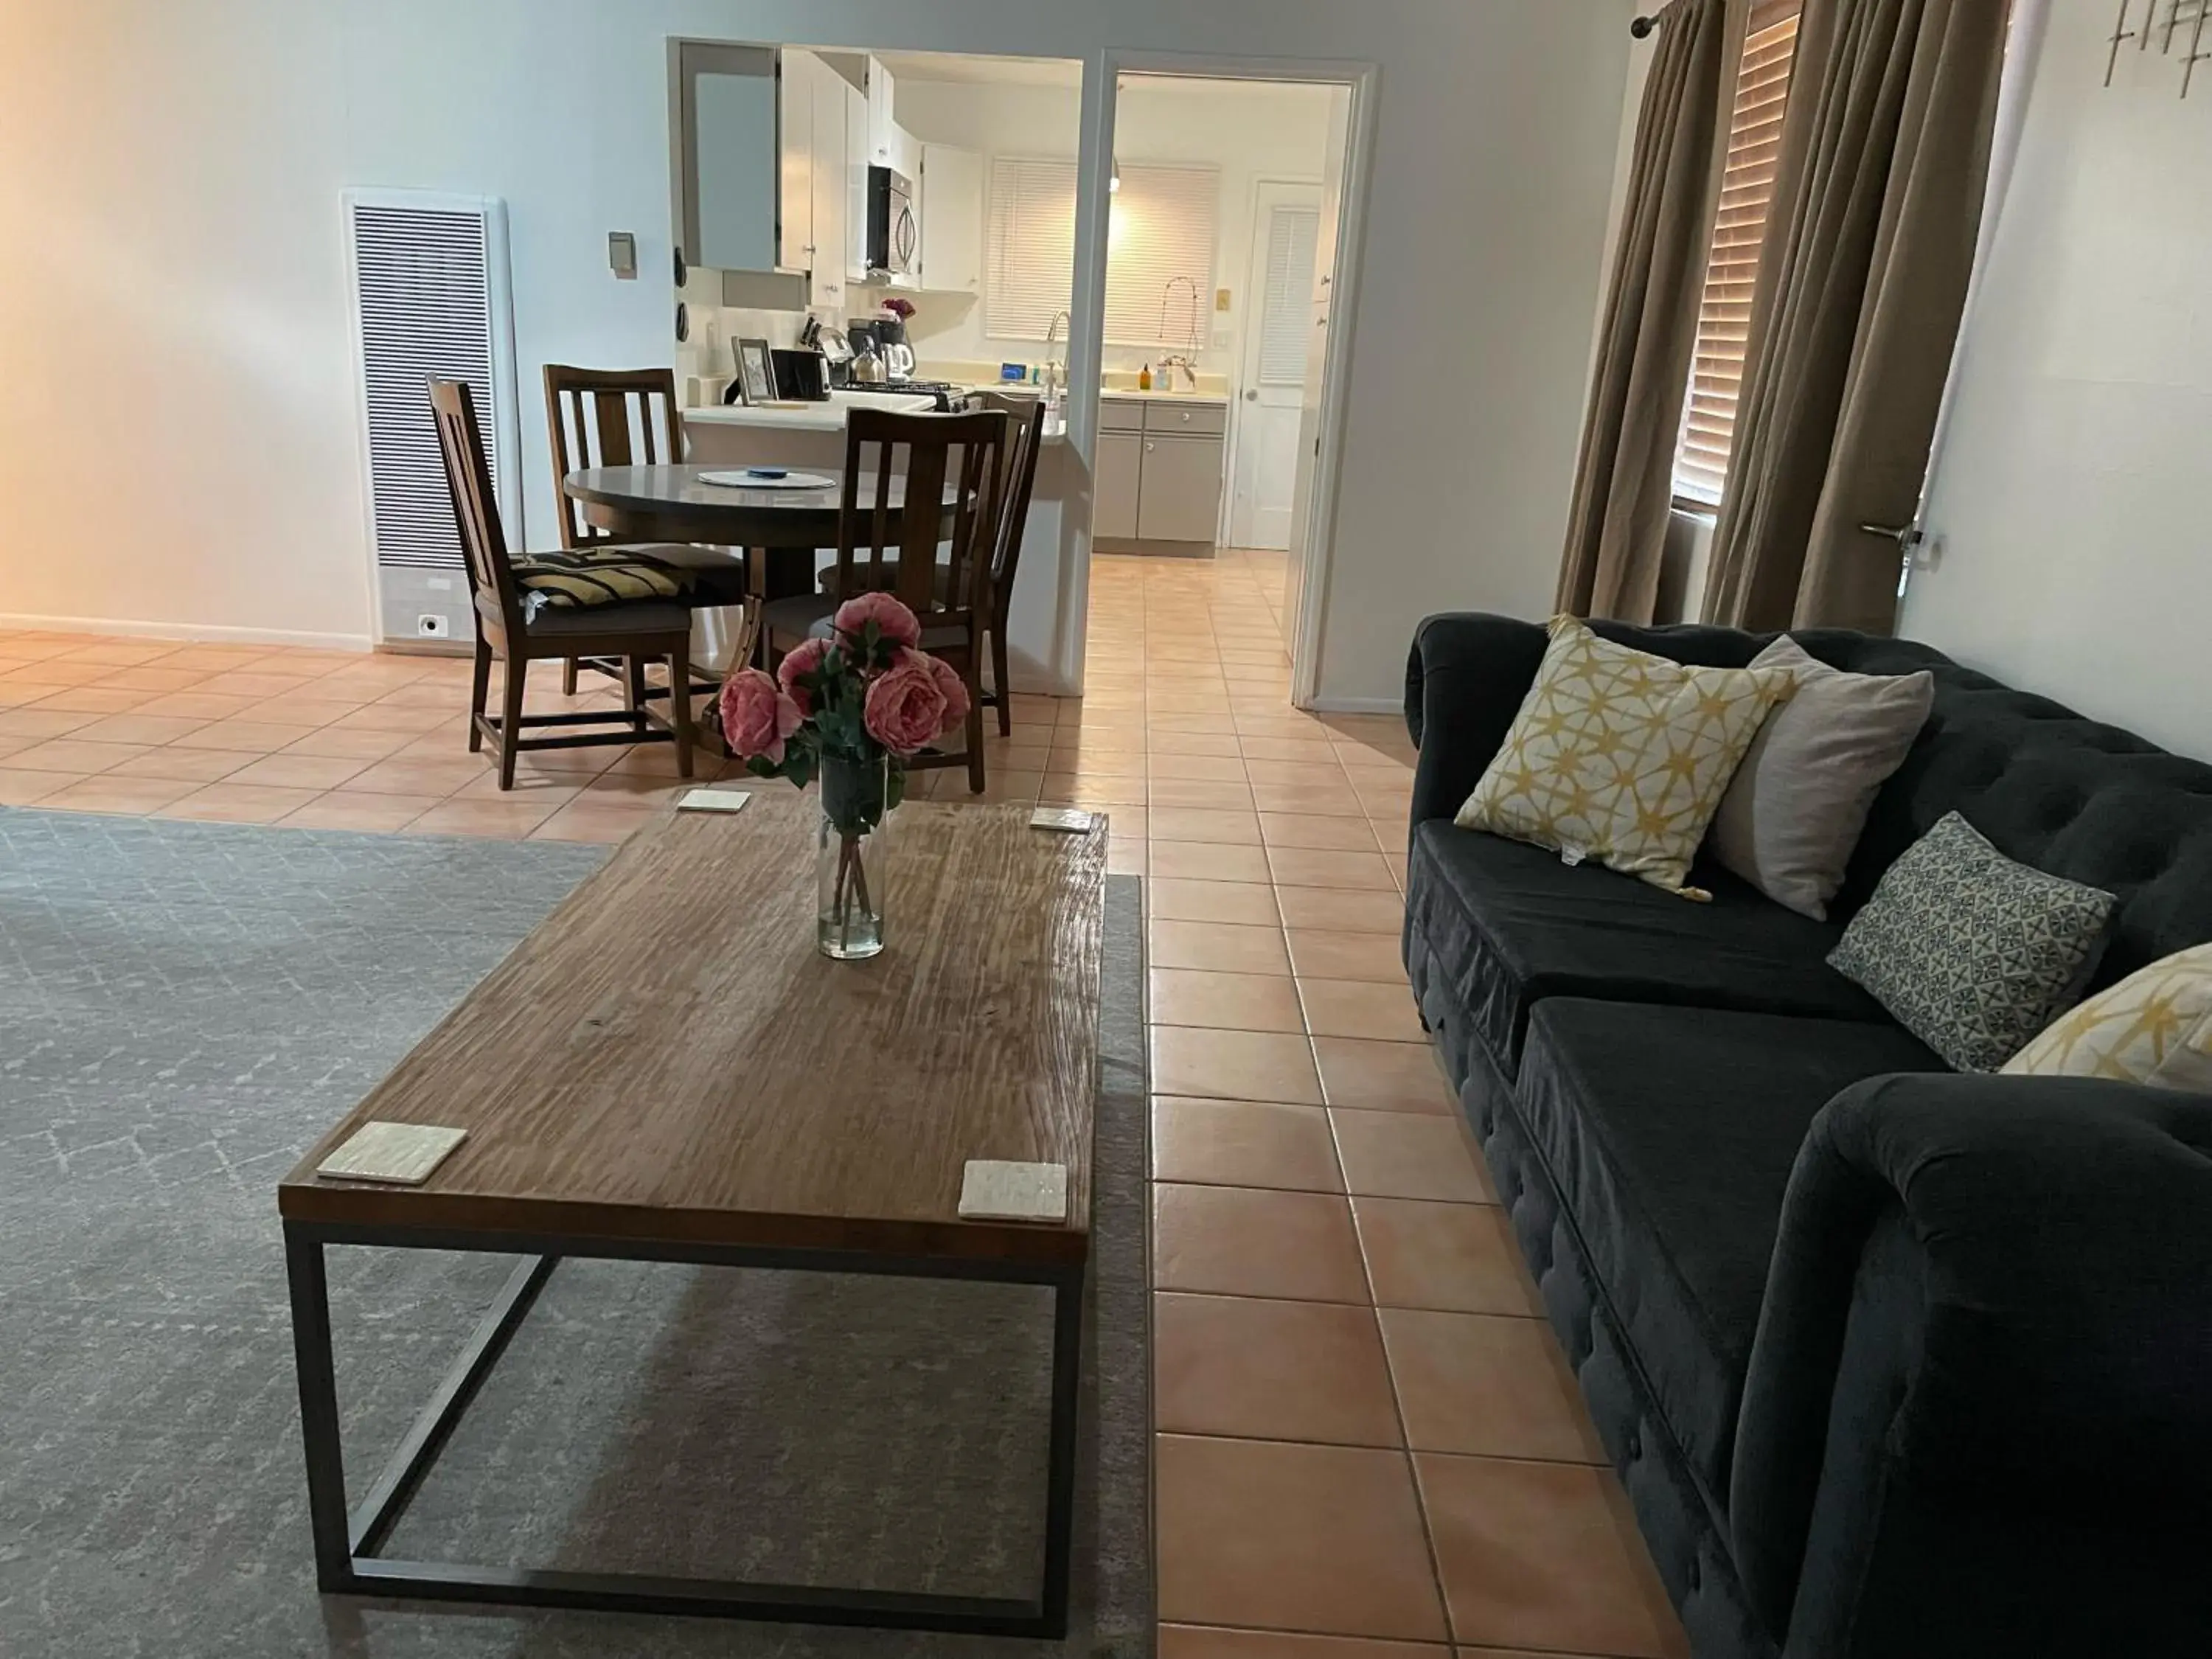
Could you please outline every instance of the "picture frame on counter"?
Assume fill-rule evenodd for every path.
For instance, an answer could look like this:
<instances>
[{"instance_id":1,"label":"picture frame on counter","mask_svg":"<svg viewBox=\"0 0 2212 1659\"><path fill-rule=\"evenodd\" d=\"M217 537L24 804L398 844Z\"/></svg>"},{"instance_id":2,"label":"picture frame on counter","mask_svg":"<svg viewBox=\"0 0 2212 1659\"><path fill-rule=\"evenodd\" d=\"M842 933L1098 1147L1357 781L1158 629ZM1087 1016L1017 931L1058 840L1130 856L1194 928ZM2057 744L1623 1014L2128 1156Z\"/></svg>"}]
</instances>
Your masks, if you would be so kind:
<instances>
[{"instance_id":1,"label":"picture frame on counter","mask_svg":"<svg viewBox=\"0 0 2212 1659\"><path fill-rule=\"evenodd\" d=\"M748 405L773 402L775 393L770 347L765 338L739 338L734 344L737 371L736 384L741 402Z\"/></svg>"}]
</instances>

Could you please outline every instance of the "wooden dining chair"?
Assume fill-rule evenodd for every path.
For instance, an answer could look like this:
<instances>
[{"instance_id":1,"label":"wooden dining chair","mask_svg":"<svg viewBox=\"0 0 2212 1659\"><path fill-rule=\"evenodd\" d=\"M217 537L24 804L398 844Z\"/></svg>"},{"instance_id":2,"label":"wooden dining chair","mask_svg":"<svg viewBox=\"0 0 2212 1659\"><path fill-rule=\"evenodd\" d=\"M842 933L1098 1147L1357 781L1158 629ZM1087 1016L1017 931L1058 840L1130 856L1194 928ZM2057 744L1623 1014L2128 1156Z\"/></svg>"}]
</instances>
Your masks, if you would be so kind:
<instances>
[{"instance_id":1,"label":"wooden dining chair","mask_svg":"<svg viewBox=\"0 0 2212 1659\"><path fill-rule=\"evenodd\" d=\"M538 750L673 741L680 775L691 777L693 732L689 697L672 697L665 719L644 702L643 667L649 660L665 660L672 686L690 683L690 610L674 601L629 601L586 607L529 609L510 562L471 391L465 380L432 380L429 393L477 621L468 748L476 753L488 738L497 747L500 787L512 788L518 753ZM611 658L624 662L625 708L528 715L523 708L529 663L577 657ZM501 711L496 719L487 713L490 665L495 656L505 664ZM548 727L562 735L530 738L524 732ZM619 731L580 731L573 728L609 726Z\"/></svg>"},{"instance_id":2,"label":"wooden dining chair","mask_svg":"<svg viewBox=\"0 0 2212 1659\"><path fill-rule=\"evenodd\" d=\"M998 510L982 605L992 671L991 689L986 702L995 708L1000 736L1012 734L1007 635L1010 604L1032 496L1047 408L1042 398L1010 398L993 392L983 395L986 406L999 408L1007 417L1009 439L999 494Z\"/></svg>"},{"instance_id":3,"label":"wooden dining chair","mask_svg":"<svg viewBox=\"0 0 2212 1659\"><path fill-rule=\"evenodd\" d=\"M963 752L927 751L908 762L912 770L965 764L971 792L987 787L982 733L981 672L988 616L985 602L999 518L996 505L1002 483L1007 422L1002 413L908 414L855 408L848 415L836 562L823 592L775 600L765 607L762 623L772 655L787 652L811 635L823 635L843 598L876 588L890 592L915 613L922 626L921 647L960 673L971 697ZM902 504L892 516L893 483L902 482Z\"/></svg>"},{"instance_id":4,"label":"wooden dining chair","mask_svg":"<svg viewBox=\"0 0 2212 1659\"><path fill-rule=\"evenodd\" d=\"M681 463L686 447L673 371L666 368L608 371L547 363L544 376L561 546L568 551L614 541L613 534L589 522L582 503L561 489L561 480L577 469ZM744 563L719 549L657 542L642 549L660 561L691 574L693 587L685 602L696 607L737 606L746 603ZM563 690L574 696L580 666L626 680L623 665L608 659L570 657L563 668ZM718 683L711 675L695 678L694 690L713 690Z\"/></svg>"}]
</instances>

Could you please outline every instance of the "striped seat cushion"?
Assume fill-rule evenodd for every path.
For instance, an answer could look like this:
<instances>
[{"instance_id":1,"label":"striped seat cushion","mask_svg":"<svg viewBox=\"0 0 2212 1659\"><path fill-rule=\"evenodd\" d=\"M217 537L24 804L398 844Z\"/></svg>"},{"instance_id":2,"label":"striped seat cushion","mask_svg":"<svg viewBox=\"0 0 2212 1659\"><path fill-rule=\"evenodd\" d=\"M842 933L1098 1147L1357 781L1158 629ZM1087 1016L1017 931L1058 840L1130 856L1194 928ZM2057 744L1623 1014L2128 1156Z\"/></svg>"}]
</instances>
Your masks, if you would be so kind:
<instances>
[{"instance_id":1,"label":"striped seat cushion","mask_svg":"<svg viewBox=\"0 0 2212 1659\"><path fill-rule=\"evenodd\" d=\"M604 546L536 554L514 560L510 568L524 592L526 616L533 616L542 609L571 609L643 600L678 599L690 591L695 574L638 548Z\"/></svg>"}]
</instances>

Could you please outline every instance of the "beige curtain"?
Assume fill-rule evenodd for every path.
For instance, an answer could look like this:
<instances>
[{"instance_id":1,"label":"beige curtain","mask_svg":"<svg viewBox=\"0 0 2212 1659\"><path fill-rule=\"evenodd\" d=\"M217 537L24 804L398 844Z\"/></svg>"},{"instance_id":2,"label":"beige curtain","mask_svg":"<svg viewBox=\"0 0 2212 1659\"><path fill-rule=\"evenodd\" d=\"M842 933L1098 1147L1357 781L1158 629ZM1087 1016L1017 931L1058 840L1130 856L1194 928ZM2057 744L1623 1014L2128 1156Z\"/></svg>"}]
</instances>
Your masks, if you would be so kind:
<instances>
[{"instance_id":1,"label":"beige curtain","mask_svg":"<svg viewBox=\"0 0 2212 1659\"><path fill-rule=\"evenodd\" d=\"M1694 346L1721 162L1726 149L1728 70L1741 48L1743 7L1717 0L1677 0L1659 18L1641 106L1634 153L1587 410L1556 604L1559 611L1641 622L1654 621L1672 494L1673 465Z\"/></svg>"},{"instance_id":2,"label":"beige curtain","mask_svg":"<svg viewBox=\"0 0 2212 1659\"><path fill-rule=\"evenodd\" d=\"M1704 608L1706 619L1759 629L1820 625L1887 633L1893 628L1902 554L1894 536L1860 526L1907 526L1914 518L1972 264L2003 53L2007 6L2000 0L1807 0L1802 15L1774 198L1762 257L1731 468L1712 547Z\"/></svg>"}]
</instances>

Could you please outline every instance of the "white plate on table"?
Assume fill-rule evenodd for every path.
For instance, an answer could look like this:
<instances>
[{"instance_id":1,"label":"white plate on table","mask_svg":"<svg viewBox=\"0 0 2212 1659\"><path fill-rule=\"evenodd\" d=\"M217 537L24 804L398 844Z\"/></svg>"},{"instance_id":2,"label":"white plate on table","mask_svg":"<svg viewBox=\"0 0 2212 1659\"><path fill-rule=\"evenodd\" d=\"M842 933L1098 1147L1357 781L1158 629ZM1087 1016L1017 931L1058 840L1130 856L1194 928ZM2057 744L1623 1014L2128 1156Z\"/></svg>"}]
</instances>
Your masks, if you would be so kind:
<instances>
[{"instance_id":1,"label":"white plate on table","mask_svg":"<svg viewBox=\"0 0 2212 1659\"><path fill-rule=\"evenodd\" d=\"M716 486L746 489L819 490L836 489L839 481L834 477L818 473L773 469L760 472L744 469L708 471L698 475L700 483Z\"/></svg>"}]
</instances>

